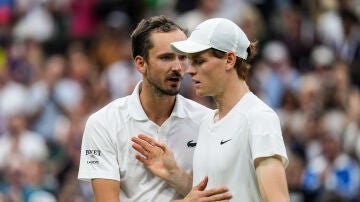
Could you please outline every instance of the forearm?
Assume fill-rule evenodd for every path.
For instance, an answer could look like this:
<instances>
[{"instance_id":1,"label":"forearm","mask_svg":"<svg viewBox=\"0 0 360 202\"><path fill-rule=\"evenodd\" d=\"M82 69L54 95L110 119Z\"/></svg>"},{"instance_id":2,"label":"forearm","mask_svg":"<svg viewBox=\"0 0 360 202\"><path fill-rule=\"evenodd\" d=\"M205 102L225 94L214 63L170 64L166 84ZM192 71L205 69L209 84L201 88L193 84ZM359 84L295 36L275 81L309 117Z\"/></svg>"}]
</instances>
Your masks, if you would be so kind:
<instances>
[{"instance_id":1,"label":"forearm","mask_svg":"<svg viewBox=\"0 0 360 202\"><path fill-rule=\"evenodd\" d=\"M164 181L172 187L179 193L184 196L186 196L190 191L192 187L192 176L180 168L177 169L172 171L171 170L168 177L167 175L166 180L164 177L163 179Z\"/></svg>"}]
</instances>

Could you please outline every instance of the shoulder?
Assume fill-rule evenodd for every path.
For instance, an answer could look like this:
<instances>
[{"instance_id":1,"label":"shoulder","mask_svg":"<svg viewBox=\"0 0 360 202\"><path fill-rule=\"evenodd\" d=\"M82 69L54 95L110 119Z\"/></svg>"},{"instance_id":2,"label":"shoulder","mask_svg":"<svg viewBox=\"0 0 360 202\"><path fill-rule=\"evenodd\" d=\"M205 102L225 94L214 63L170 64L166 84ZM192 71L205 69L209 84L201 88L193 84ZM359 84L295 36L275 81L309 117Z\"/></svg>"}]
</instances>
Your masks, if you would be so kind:
<instances>
[{"instance_id":1,"label":"shoulder","mask_svg":"<svg viewBox=\"0 0 360 202\"><path fill-rule=\"evenodd\" d=\"M236 106L236 110L246 118L251 130L255 130L256 128L257 132L260 128L267 129L265 130L271 129L280 130L280 122L278 117L275 111L272 109L265 103L262 100L252 93L248 94L247 94L243 101Z\"/></svg>"},{"instance_id":2,"label":"shoulder","mask_svg":"<svg viewBox=\"0 0 360 202\"><path fill-rule=\"evenodd\" d=\"M87 126L89 124L88 123L97 124L103 124L107 125L115 122L113 121L116 120L127 115L129 110L127 106L128 98L128 96L125 97L116 99L112 101L106 105L96 111L90 115L87 121Z\"/></svg>"},{"instance_id":3,"label":"shoulder","mask_svg":"<svg viewBox=\"0 0 360 202\"><path fill-rule=\"evenodd\" d=\"M250 94L249 94L243 108L246 110L246 115L251 119L260 119L260 120L264 118L264 119L273 118L277 119L277 115L275 111L263 101L255 95L252 93Z\"/></svg>"},{"instance_id":4,"label":"shoulder","mask_svg":"<svg viewBox=\"0 0 360 202\"><path fill-rule=\"evenodd\" d=\"M86 122L83 135L83 144L90 145L96 145L104 147L112 147L116 144L121 144L118 141L117 136L118 132L126 126L126 118L128 114L128 110L126 106L127 101L126 97L124 98L120 98L111 102L89 116Z\"/></svg>"}]
</instances>

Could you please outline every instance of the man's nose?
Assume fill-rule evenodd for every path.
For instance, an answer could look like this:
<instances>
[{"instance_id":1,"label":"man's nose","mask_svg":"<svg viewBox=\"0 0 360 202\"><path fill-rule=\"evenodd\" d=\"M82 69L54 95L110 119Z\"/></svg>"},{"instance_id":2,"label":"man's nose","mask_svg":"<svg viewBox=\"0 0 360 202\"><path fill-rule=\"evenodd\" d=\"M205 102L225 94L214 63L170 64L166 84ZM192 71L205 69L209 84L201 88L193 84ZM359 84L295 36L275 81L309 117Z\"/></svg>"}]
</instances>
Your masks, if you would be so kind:
<instances>
[{"instance_id":1,"label":"man's nose","mask_svg":"<svg viewBox=\"0 0 360 202\"><path fill-rule=\"evenodd\" d=\"M186 69L186 73L192 76L193 75L195 74L195 68L190 64L189 63Z\"/></svg>"},{"instance_id":2,"label":"man's nose","mask_svg":"<svg viewBox=\"0 0 360 202\"><path fill-rule=\"evenodd\" d=\"M177 71L181 71L183 67L185 67L186 64L187 63L179 59L179 57L176 57L176 58L172 66L172 70Z\"/></svg>"}]
</instances>

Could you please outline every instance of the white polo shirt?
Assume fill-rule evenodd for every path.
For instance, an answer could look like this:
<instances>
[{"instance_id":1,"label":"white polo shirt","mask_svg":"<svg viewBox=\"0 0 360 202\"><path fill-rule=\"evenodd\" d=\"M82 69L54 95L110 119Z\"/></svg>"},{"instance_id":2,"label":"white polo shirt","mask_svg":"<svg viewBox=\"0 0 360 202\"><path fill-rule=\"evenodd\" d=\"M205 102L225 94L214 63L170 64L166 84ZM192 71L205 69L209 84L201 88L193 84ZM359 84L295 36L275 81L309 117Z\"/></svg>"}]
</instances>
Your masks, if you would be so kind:
<instances>
[{"instance_id":1,"label":"white polo shirt","mask_svg":"<svg viewBox=\"0 0 360 202\"><path fill-rule=\"evenodd\" d=\"M255 202L262 201L259 189L254 166L254 159L261 157L268 157L276 154L281 156L284 166L287 166L288 162L285 148L282 136L279 119L273 110L251 92L245 95L233 108L227 115L214 124L214 116L216 111L207 116L200 128L198 143L194 155L193 170L194 168L193 185L197 184L206 176L210 177L206 189L224 185L228 187L233 196L232 201L247 201Z\"/></svg>"},{"instance_id":2,"label":"white polo shirt","mask_svg":"<svg viewBox=\"0 0 360 202\"><path fill-rule=\"evenodd\" d=\"M141 134L145 134L167 144L172 150L178 165L188 173L192 173L192 164L193 154L197 140L199 125L204 116L211 110L203 106L180 95L176 95L176 104L170 117L160 126L149 120L141 105L139 97L139 87L140 83L138 83L132 95L118 99L110 103L89 117L86 125L82 142L80 165L78 178L84 180L88 180L96 178L111 179L120 181L120 199L125 202L129 201L150 202L159 201L164 202L174 200L182 197L176 191L159 178L155 176L144 167L135 157L136 152L132 147L131 137Z\"/></svg>"}]
</instances>

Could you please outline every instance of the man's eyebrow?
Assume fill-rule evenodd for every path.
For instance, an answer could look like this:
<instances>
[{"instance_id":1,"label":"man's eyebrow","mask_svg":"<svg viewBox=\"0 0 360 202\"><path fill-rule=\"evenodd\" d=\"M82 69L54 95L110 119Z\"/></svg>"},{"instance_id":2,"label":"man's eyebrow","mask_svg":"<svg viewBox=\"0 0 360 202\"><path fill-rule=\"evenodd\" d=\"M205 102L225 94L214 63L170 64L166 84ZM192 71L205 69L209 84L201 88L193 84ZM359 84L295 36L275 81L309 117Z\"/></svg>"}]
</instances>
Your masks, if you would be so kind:
<instances>
[{"instance_id":1,"label":"man's eyebrow","mask_svg":"<svg viewBox=\"0 0 360 202\"><path fill-rule=\"evenodd\" d=\"M159 57L166 56L175 56L176 54L172 52L167 52L163 53L161 53L157 56Z\"/></svg>"},{"instance_id":2,"label":"man's eyebrow","mask_svg":"<svg viewBox=\"0 0 360 202\"><path fill-rule=\"evenodd\" d=\"M202 58L201 54L192 54L194 55L189 55L188 58L191 59L197 59Z\"/></svg>"}]
</instances>

